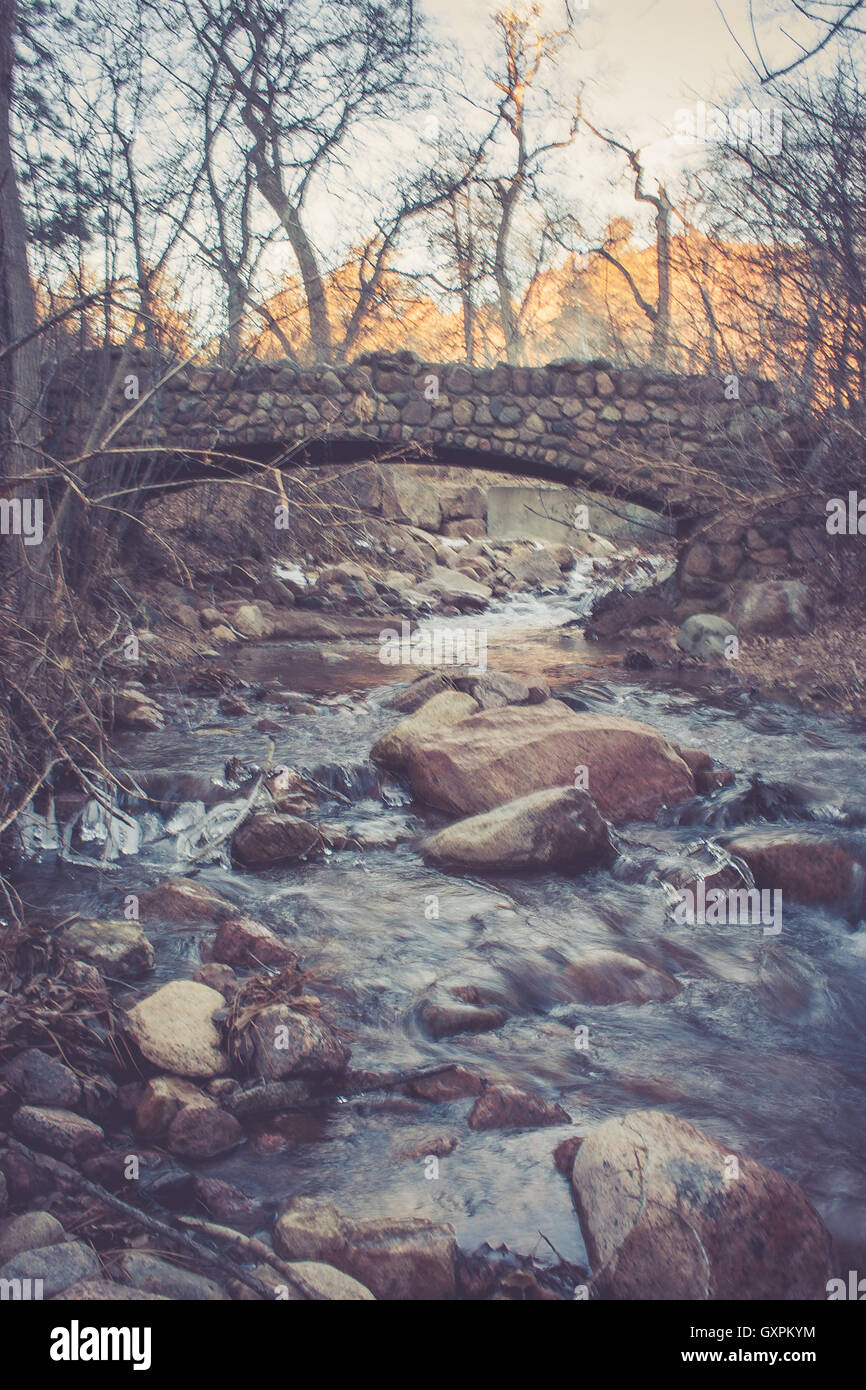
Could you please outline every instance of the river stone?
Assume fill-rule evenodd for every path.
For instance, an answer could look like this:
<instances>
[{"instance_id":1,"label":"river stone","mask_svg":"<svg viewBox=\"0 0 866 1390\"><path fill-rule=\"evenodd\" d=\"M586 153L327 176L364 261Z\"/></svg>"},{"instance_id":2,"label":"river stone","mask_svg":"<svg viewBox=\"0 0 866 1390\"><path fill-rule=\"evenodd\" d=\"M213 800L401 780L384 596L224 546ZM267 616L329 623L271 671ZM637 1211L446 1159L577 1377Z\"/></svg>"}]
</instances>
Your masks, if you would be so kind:
<instances>
[{"instance_id":1,"label":"river stone","mask_svg":"<svg viewBox=\"0 0 866 1390\"><path fill-rule=\"evenodd\" d=\"M762 633L778 636L811 631L814 619L814 609L812 597L806 585L799 581L775 581L748 582L736 593L731 610L732 620L740 631L746 633Z\"/></svg>"},{"instance_id":2,"label":"river stone","mask_svg":"<svg viewBox=\"0 0 866 1390\"><path fill-rule=\"evenodd\" d=\"M73 955L94 965L105 974L123 980L131 980L149 971L153 964L153 949L141 926L136 921L80 919L63 933L62 944Z\"/></svg>"},{"instance_id":3,"label":"river stone","mask_svg":"<svg viewBox=\"0 0 866 1390\"><path fill-rule=\"evenodd\" d=\"M515 583L524 583L534 588L551 587L559 588L562 583L562 573L556 559L545 549L538 549L530 552L509 557L502 566L511 576Z\"/></svg>"},{"instance_id":4,"label":"river stone","mask_svg":"<svg viewBox=\"0 0 866 1390\"><path fill-rule=\"evenodd\" d=\"M255 604L242 604L235 609L231 619L231 626L244 637L254 640L261 640L271 635L274 626L268 622L260 607Z\"/></svg>"},{"instance_id":5,"label":"river stone","mask_svg":"<svg viewBox=\"0 0 866 1390\"><path fill-rule=\"evenodd\" d=\"M284 968L298 964L298 954L270 928L248 917L239 917L226 920L221 923L212 946L213 961L231 965L251 967L258 965L266 965Z\"/></svg>"},{"instance_id":6,"label":"river stone","mask_svg":"<svg viewBox=\"0 0 866 1390\"><path fill-rule=\"evenodd\" d=\"M219 1034L212 1017L226 1002L218 992L202 984L187 980L176 980L165 985L135 1005L127 1014L128 1031L145 1057L156 1066L184 1077L210 1077L224 1074L227 1069L227 1060L221 1050Z\"/></svg>"},{"instance_id":7,"label":"river stone","mask_svg":"<svg viewBox=\"0 0 866 1390\"><path fill-rule=\"evenodd\" d=\"M21 1279L42 1280L42 1298L50 1299L80 1280L100 1275L99 1259L91 1248L79 1241L67 1241L23 1252L0 1266L0 1280Z\"/></svg>"},{"instance_id":8,"label":"river stone","mask_svg":"<svg viewBox=\"0 0 866 1390\"><path fill-rule=\"evenodd\" d=\"M43 1211L35 1211L11 1217L0 1223L0 1265L27 1251L46 1247L65 1240L65 1231L60 1222L50 1213Z\"/></svg>"},{"instance_id":9,"label":"river stone","mask_svg":"<svg viewBox=\"0 0 866 1390\"><path fill-rule=\"evenodd\" d=\"M181 1107L169 1126L165 1142L169 1152L185 1160L198 1161L206 1160L237 1146L243 1139L243 1131L237 1119L208 1098L203 1098L198 1102Z\"/></svg>"},{"instance_id":10,"label":"river stone","mask_svg":"<svg viewBox=\"0 0 866 1390\"><path fill-rule=\"evenodd\" d=\"M635 1111L603 1123L585 1138L575 1158L572 1174L573 1192L597 1287L603 1297L618 1300L719 1300L824 1299L829 1272L830 1236L800 1187L753 1160L738 1156L739 1177L727 1179L729 1151L686 1121L661 1111Z\"/></svg>"},{"instance_id":11,"label":"river stone","mask_svg":"<svg viewBox=\"0 0 866 1390\"><path fill-rule=\"evenodd\" d=\"M468 1117L468 1125L475 1130L483 1130L505 1128L533 1128L571 1123L571 1118L561 1106L548 1100L536 1093L522 1091L510 1085L501 1084L488 1086L477 1099Z\"/></svg>"},{"instance_id":12,"label":"river stone","mask_svg":"<svg viewBox=\"0 0 866 1390\"><path fill-rule=\"evenodd\" d=\"M426 1035L437 1040L465 1033L476 1033L493 1031L503 1026L507 1018L505 1011L494 1005L475 1004L445 995L437 990L432 996L422 999L416 1008L415 1015L421 1028Z\"/></svg>"},{"instance_id":13,"label":"river stone","mask_svg":"<svg viewBox=\"0 0 866 1390\"><path fill-rule=\"evenodd\" d=\"M232 857L243 867L259 869L297 861L310 854L319 854L322 848L322 836L314 825L295 816L273 812L252 815L236 831L232 841Z\"/></svg>"},{"instance_id":14,"label":"river stone","mask_svg":"<svg viewBox=\"0 0 866 1390\"><path fill-rule=\"evenodd\" d=\"M602 1005L622 1002L636 1004L665 1001L679 992L679 985L673 977L639 960L616 951L598 948L585 951L579 958L568 963L562 973L575 1001Z\"/></svg>"},{"instance_id":15,"label":"river stone","mask_svg":"<svg viewBox=\"0 0 866 1390\"><path fill-rule=\"evenodd\" d=\"M164 1295L151 1293L119 1284L109 1280L96 1278L81 1280L71 1285L61 1293L54 1296L56 1301L74 1301L78 1302L95 1301L171 1301Z\"/></svg>"},{"instance_id":16,"label":"river stone","mask_svg":"<svg viewBox=\"0 0 866 1390\"><path fill-rule=\"evenodd\" d=\"M274 1231L274 1244L278 1253L287 1261L312 1261L330 1264L357 1280L378 1298L393 1301L454 1299L457 1244L452 1226L416 1217L374 1217L353 1221L332 1205L309 1197L294 1198L278 1219Z\"/></svg>"},{"instance_id":17,"label":"river stone","mask_svg":"<svg viewBox=\"0 0 866 1390\"><path fill-rule=\"evenodd\" d=\"M81 1099L81 1086L73 1071L57 1059L36 1048L29 1048L22 1052L1 1071L3 1079L18 1095L23 1103L52 1106L67 1109L75 1109Z\"/></svg>"},{"instance_id":18,"label":"river stone","mask_svg":"<svg viewBox=\"0 0 866 1390\"><path fill-rule=\"evenodd\" d=\"M104 1138L102 1129L92 1121L71 1111L55 1108L31 1106L19 1107L12 1119L12 1129L14 1134L25 1143L37 1149L60 1155L72 1154L76 1159L90 1156L102 1147Z\"/></svg>"},{"instance_id":19,"label":"river stone","mask_svg":"<svg viewBox=\"0 0 866 1390\"><path fill-rule=\"evenodd\" d=\"M128 730L145 732L163 730L165 723L165 717L161 709L153 699L133 687L127 687L118 691L114 700L114 719L115 727Z\"/></svg>"},{"instance_id":20,"label":"river stone","mask_svg":"<svg viewBox=\"0 0 866 1390\"><path fill-rule=\"evenodd\" d=\"M330 1265L314 1261L288 1261L290 1269L299 1276L326 1301L375 1301L374 1295L356 1279ZM253 1267L250 1272L273 1292L274 1297L284 1301L310 1301L306 1294L287 1281L286 1275L270 1264L262 1264ZM259 1295L242 1288L237 1296L242 1300L256 1299Z\"/></svg>"},{"instance_id":21,"label":"river stone","mask_svg":"<svg viewBox=\"0 0 866 1390\"><path fill-rule=\"evenodd\" d=\"M226 917L237 916L238 910L234 904L199 881L181 877L170 877L163 880L152 888L139 896L139 912L141 917L153 916L183 926L202 923L218 923Z\"/></svg>"},{"instance_id":22,"label":"river stone","mask_svg":"<svg viewBox=\"0 0 866 1390\"><path fill-rule=\"evenodd\" d=\"M291 1009L287 1004L274 1004L260 1010L247 1032L252 1044L254 1073L267 1081L299 1075L342 1075L349 1063L350 1051L321 1019Z\"/></svg>"},{"instance_id":23,"label":"river stone","mask_svg":"<svg viewBox=\"0 0 866 1390\"><path fill-rule=\"evenodd\" d=\"M228 1297L222 1287L213 1280L160 1258L137 1250L124 1251L118 1261L118 1268L130 1286L143 1292L160 1295L177 1301L225 1301Z\"/></svg>"},{"instance_id":24,"label":"river stone","mask_svg":"<svg viewBox=\"0 0 866 1390\"><path fill-rule=\"evenodd\" d=\"M408 1088L412 1095L436 1103L445 1102L471 1095L478 1095L483 1088L482 1078L459 1064L450 1064L427 1074L414 1078Z\"/></svg>"},{"instance_id":25,"label":"river stone","mask_svg":"<svg viewBox=\"0 0 866 1390\"><path fill-rule=\"evenodd\" d=\"M444 602L448 603L468 595L479 599L488 600L492 594L492 589L457 570L434 564L427 578L418 584L417 591L425 596L440 596Z\"/></svg>"},{"instance_id":26,"label":"river stone","mask_svg":"<svg viewBox=\"0 0 866 1390\"><path fill-rule=\"evenodd\" d=\"M607 826L589 794L572 786L537 792L460 821L434 834L422 844L421 851L426 861L435 865L469 869L497 868L516 871L554 869L582 869L611 863L616 853L611 843Z\"/></svg>"},{"instance_id":27,"label":"river stone","mask_svg":"<svg viewBox=\"0 0 866 1390\"><path fill-rule=\"evenodd\" d=\"M658 731L641 722L616 716L576 713L554 698L538 706L513 706L477 714L414 743L408 759L407 772L416 797L441 809L463 815L486 811L542 789L574 785L578 768L602 816L615 823L654 819L661 808L681 803L696 793L692 773L669 742Z\"/></svg>"},{"instance_id":28,"label":"river stone","mask_svg":"<svg viewBox=\"0 0 866 1390\"><path fill-rule=\"evenodd\" d=\"M734 832L721 840L730 853L744 860L750 869L758 889L781 890L782 894L797 902L824 906L844 913L855 921L863 914L866 867L844 847L826 836L815 833L780 829Z\"/></svg>"},{"instance_id":29,"label":"river stone","mask_svg":"<svg viewBox=\"0 0 866 1390\"><path fill-rule=\"evenodd\" d=\"M137 1136L147 1140L160 1140L179 1111L186 1106L205 1103L207 1099L194 1083L172 1076L161 1076L150 1079L145 1085L135 1110L135 1125Z\"/></svg>"},{"instance_id":30,"label":"river stone","mask_svg":"<svg viewBox=\"0 0 866 1390\"><path fill-rule=\"evenodd\" d=\"M370 753L371 759L393 770L402 770L405 766L414 741L442 727L446 727L470 716L478 710L478 704L470 695L453 690L446 690L432 696L412 715L402 720L375 743Z\"/></svg>"},{"instance_id":31,"label":"river stone","mask_svg":"<svg viewBox=\"0 0 866 1390\"><path fill-rule=\"evenodd\" d=\"M726 642L732 637L736 638L736 630L730 622L716 615L699 613L691 616L681 625L676 637L677 645L685 652L701 659L726 656Z\"/></svg>"}]
</instances>

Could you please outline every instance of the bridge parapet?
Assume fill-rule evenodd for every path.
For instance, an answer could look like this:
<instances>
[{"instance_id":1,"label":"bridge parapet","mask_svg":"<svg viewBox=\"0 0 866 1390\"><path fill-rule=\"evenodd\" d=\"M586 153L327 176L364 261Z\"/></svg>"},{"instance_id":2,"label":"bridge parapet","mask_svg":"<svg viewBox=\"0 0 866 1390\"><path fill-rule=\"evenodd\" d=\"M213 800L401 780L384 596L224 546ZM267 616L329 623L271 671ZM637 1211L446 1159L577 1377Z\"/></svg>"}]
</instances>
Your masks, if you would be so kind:
<instances>
[{"instance_id":1,"label":"bridge parapet","mask_svg":"<svg viewBox=\"0 0 866 1390\"><path fill-rule=\"evenodd\" d=\"M610 489L627 482L632 493L678 509L687 501L692 487L683 485L683 463L742 485L753 474L770 471L793 446L789 420L780 413L775 385L758 380L669 375L602 362L557 361L541 368L500 364L486 368L424 362L411 352L366 355L348 364L304 368L287 361L255 361L237 369L184 367L167 378L150 399L144 399L160 377L159 368L142 356L115 385L109 419L115 423L136 405L133 389L143 403L112 439L112 448L160 449L202 460L203 474L219 460L276 457L289 446L308 444L326 457L328 446L341 442L377 450L404 445L482 466Z\"/></svg>"}]
</instances>

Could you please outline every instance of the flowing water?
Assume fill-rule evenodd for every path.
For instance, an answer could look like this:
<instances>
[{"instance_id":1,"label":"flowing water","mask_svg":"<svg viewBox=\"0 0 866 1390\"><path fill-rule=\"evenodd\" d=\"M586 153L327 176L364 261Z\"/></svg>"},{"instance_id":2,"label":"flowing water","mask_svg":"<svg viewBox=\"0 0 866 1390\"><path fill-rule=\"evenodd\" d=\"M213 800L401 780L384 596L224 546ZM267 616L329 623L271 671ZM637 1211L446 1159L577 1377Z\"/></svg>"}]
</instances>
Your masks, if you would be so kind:
<instances>
[{"instance_id":1,"label":"flowing water","mask_svg":"<svg viewBox=\"0 0 866 1390\"><path fill-rule=\"evenodd\" d=\"M783 931L772 937L756 926L687 926L674 923L656 871L696 852L723 829L788 818L860 842L866 822L863 728L733 693L622 677L565 624L582 610L591 580L582 568L566 596L519 597L472 619L436 620L484 625L492 669L546 675L575 707L644 719L684 746L701 747L736 774L734 785L658 824L623 827L621 856L612 873L466 876L441 873L422 864L416 841L444 818L413 804L398 779L379 779L366 757L373 742L397 717L385 703L414 672L380 664L377 642L246 646L232 666L263 695L249 716L223 718L212 699L160 693L171 720L163 732L123 737L118 752L163 802L159 812L128 802L134 829L93 812L77 828L70 852L107 858L104 872L56 859L49 846L17 881L24 900L64 915L122 916L123 899L180 867L205 814L226 818L238 803L238 789L224 782L224 763L261 764L273 738L276 761L309 772L322 788L321 819L342 825L360 845L309 864L261 873L238 873L219 861L201 863L200 880L236 901L243 910L294 938L329 1016L350 1035L353 1068L383 1072L453 1061L561 1102L576 1126L474 1133L466 1124L467 1099L436 1107L388 1089L328 1099L306 1111L260 1120L242 1147L204 1167L264 1199L309 1193L356 1215L411 1213L451 1221L464 1249L487 1243L547 1259L587 1263L567 1184L552 1165L558 1141L627 1108L656 1106L684 1115L735 1151L765 1162L803 1184L848 1258L866 1257L866 1174L864 1168L866 929L828 910L785 903ZM589 946L615 949L677 974L681 989L664 1003L586 1005L569 998L567 965ZM434 1040L418 1024L418 1001L456 985L502 1007L509 1017L497 1031ZM196 970L202 930L145 924L155 943L157 982ZM453 1133L459 1141L432 1179L423 1156L402 1157L419 1125ZM252 727L264 715L282 727L267 735Z\"/></svg>"}]
</instances>

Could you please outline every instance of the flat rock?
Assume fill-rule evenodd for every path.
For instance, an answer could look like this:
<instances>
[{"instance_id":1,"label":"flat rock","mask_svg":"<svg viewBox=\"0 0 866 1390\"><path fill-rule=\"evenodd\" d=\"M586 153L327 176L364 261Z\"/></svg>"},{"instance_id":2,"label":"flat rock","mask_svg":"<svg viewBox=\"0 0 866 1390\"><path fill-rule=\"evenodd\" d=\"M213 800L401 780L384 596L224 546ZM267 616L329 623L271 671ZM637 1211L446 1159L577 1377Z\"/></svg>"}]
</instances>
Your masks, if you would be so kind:
<instances>
[{"instance_id":1,"label":"flat rock","mask_svg":"<svg viewBox=\"0 0 866 1390\"><path fill-rule=\"evenodd\" d=\"M599 948L586 950L578 959L569 962L562 972L576 1002L599 1004L660 1002L672 998L679 990L679 985L673 977L635 958L613 950Z\"/></svg>"},{"instance_id":2,"label":"flat rock","mask_svg":"<svg viewBox=\"0 0 866 1390\"><path fill-rule=\"evenodd\" d=\"M537 706L514 706L480 713L451 727L437 730L414 744L409 754L407 770L415 795L434 806L456 814L469 815L488 810L545 788L579 785L588 791L603 817L617 825L632 820L654 820L661 808L683 802L696 794L693 775L674 748L657 730L640 722L616 716L579 714L552 698Z\"/></svg>"}]
</instances>

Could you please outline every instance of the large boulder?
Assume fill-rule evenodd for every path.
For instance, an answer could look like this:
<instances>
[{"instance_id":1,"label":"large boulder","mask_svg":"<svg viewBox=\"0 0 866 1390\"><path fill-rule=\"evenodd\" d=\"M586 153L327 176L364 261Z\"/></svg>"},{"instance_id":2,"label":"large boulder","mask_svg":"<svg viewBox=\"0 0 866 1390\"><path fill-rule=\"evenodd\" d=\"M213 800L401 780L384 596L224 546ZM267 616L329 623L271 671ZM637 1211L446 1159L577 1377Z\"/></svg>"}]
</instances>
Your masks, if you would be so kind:
<instances>
[{"instance_id":1,"label":"large boulder","mask_svg":"<svg viewBox=\"0 0 866 1390\"><path fill-rule=\"evenodd\" d=\"M379 1299L404 1301L453 1299L456 1291L455 1274L457 1247L453 1227L416 1217L374 1217L353 1221L333 1206L308 1197L294 1198L279 1218L274 1229L274 1246L285 1260L324 1262L352 1276Z\"/></svg>"},{"instance_id":2,"label":"large boulder","mask_svg":"<svg viewBox=\"0 0 866 1390\"><path fill-rule=\"evenodd\" d=\"M674 748L659 732L645 724L618 716L579 714L554 698L538 706L513 706L481 713L414 743L406 767L416 796L443 810L465 815L486 811L545 788L584 785L604 818L618 824L633 820L654 819L661 808L682 802L695 794L693 774Z\"/></svg>"},{"instance_id":3,"label":"large boulder","mask_svg":"<svg viewBox=\"0 0 866 1390\"><path fill-rule=\"evenodd\" d=\"M611 863L616 854L606 825L589 793L573 787L556 787L522 797L486 812L462 820L438 832L424 842L421 848L424 859L435 865L479 870L484 868L513 870L582 869Z\"/></svg>"},{"instance_id":4,"label":"large boulder","mask_svg":"<svg viewBox=\"0 0 866 1390\"><path fill-rule=\"evenodd\" d=\"M737 591L731 610L731 617L740 632L767 634L777 636L810 631L814 620L814 611L812 597L806 585L799 581L772 580L746 583Z\"/></svg>"},{"instance_id":5,"label":"large boulder","mask_svg":"<svg viewBox=\"0 0 866 1390\"><path fill-rule=\"evenodd\" d=\"M213 1016L225 1006L223 996L207 986L190 980L177 980L168 983L139 1002L127 1013L127 1030L144 1056L155 1065L169 1072L186 1077L210 1077L224 1074L227 1069L227 1060L221 1049L219 1035Z\"/></svg>"},{"instance_id":6,"label":"large boulder","mask_svg":"<svg viewBox=\"0 0 866 1390\"><path fill-rule=\"evenodd\" d=\"M479 707L477 702L468 694L452 690L444 690L430 698L410 716L402 720L378 740L371 750L371 759L393 770L402 770L405 766L413 743L439 728L454 724L476 712Z\"/></svg>"},{"instance_id":7,"label":"large boulder","mask_svg":"<svg viewBox=\"0 0 866 1390\"><path fill-rule=\"evenodd\" d=\"M829 1272L830 1236L798 1185L751 1159L732 1155L720 1144L680 1118L660 1111L638 1111L605 1122L583 1140L572 1168L572 1188L597 1288L602 1296L616 1300L713 1300L824 1299Z\"/></svg>"}]
</instances>

